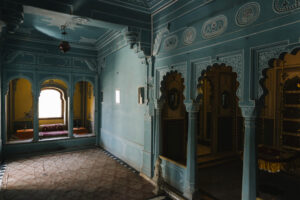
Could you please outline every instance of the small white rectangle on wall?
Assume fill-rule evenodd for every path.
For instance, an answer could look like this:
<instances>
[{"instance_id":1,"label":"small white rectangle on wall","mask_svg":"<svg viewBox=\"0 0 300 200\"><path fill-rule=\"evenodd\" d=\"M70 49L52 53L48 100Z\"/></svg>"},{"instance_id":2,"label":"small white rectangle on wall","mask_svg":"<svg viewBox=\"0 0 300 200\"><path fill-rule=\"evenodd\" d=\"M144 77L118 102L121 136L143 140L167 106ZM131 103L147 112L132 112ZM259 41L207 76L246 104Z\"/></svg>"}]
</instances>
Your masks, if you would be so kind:
<instances>
[{"instance_id":1,"label":"small white rectangle on wall","mask_svg":"<svg viewBox=\"0 0 300 200\"><path fill-rule=\"evenodd\" d=\"M120 104L120 91L118 88L115 92L115 98L116 104Z\"/></svg>"}]
</instances>

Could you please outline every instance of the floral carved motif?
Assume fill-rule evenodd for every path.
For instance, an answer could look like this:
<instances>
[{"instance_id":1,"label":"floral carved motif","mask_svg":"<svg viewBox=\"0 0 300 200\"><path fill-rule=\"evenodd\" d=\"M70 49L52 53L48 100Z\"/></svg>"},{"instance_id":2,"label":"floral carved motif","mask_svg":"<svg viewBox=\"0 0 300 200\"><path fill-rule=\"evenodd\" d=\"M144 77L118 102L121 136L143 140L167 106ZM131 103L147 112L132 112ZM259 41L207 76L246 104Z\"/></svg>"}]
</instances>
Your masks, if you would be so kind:
<instances>
[{"instance_id":1,"label":"floral carved motif","mask_svg":"<svg viewBox=\"0 0 300 200\"><path fill-rule=\"evenodd\" d=\"M224 33L227 27L228 23L227 17L223 15L218 15L220 16L217 16L208 20L203 24L202 29L202 37L205 39L207 39L215 37Z\"/></svg>"},{"instance_id":2,"label":"floral carved motif","mask_svg":"<svg viewBox=\"0 0 300 200\"><path fill-rule=\"evenodd\" d=\"M175 49L177 47L178 41L178 37L176 35L172 35L174 36L171 36L165 39L164 44L164 49L168 51L169 50Z\"/></svg>"},{"instance_id":3,"label":"floral carved motif","mask_svg":"<svg viewBox=\"0 0 300 200\"><path fill-rule=\"evenodd\" d=\"M251 24L255 22L258 18L260 14L260 4L259 4L256 2L250 2L245 4L239 8L236 14L236 24L239 26L246 26Z\"/></svg>"},{"instance_id":4,"label":"floral carved motif","mask_svg":"<svg viewBox=\"0 0 300 200\"><path fill-rule=\"evenodd\" d=\"M273 0L273 8L274 12L279 13L277 14L281 14L289 12L300 9L300 1L298 0Z\"/></svg>"},{"instance_id":5,"label":"floral carved motif","mask_svg":"<svg viewBox=\"0 0 300 200\"><path fill-rule=\"evenodd\" d=\"M257 55L258 59L258 63L257 70L258 75L256 75L260 78L257 80L260 80L264 78L263 75L263 70L269 67L269 61L273 58L277 58L285 49L285 47L284 46L280 46L278 47L274 47L266 49L262 50L264 51L259 51ZM259 86L258 89L258 97L261 97L263 94L263 90L261 86Z\"/></svg>"},{"instance_id":6,"label":"floral carved motif","mask_svg":"<svg viewBox=\"0 0 300 200\"><path fill-rule=\"evenodd\" d=\"M184 44L188 45L193 43L196 37L196 35L197 33L195 28L194 27L190 27L186 29L183 33L183 40Z\"/></svg>"},{"instance_id":7,"label":"floral carved motif","mask_svg":"<svg viewBox=\"0 0 300 200\"><path fill-rule=\"evenodd\" d=\"M231 66L233 71L237 73L237 81L239 82L239 86L237 90L237 95L241 101L242 97L243 99L243 92L242 94L243 89L244 73L244 64L243 55L244 54L241 53L237 54L229 56L219 58L219 59L223 64L224 62L227 66Z\"/></svg>"}]
</instances>

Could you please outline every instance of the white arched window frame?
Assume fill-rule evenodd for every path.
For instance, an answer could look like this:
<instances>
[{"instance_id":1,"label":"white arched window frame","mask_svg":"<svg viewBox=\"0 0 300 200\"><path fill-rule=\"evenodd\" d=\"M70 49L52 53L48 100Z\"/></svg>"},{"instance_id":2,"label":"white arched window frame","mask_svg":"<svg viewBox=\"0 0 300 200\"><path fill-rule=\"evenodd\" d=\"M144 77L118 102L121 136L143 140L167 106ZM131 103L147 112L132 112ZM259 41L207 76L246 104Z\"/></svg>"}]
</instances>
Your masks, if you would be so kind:
<instances>
[{"instance_id":1,"label":"white arched window frame","mask_svg":"<svg viewBox=\"0 0 300 200\"><path fill-rule=\"evenodd\" d=\"M42 88L39 98L39 119L59 119L64 118L64 95L62 91L61 91L57 88L44 88L43 90Z\"/></svg>"}]
</instances>

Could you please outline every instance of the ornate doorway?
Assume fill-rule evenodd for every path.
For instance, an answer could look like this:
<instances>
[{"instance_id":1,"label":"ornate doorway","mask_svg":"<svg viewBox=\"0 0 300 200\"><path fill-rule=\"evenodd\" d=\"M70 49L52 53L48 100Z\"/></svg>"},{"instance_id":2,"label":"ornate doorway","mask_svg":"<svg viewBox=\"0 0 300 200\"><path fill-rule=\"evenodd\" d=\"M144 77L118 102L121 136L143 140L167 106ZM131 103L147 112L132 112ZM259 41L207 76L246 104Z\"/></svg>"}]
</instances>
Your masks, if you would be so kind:
<instances>
[{"instance_id":1,"label":"ornate doorway","mask_svg":"<svg viewBox=\"0 0 300 200\"><path fill-rule=\"evenodd\" d=\"M213 67L209 68L202 78L199 79L198 89L198 93L202 96L199 114L198 151L198 156L213 154L228 152L236 152L242 150L242 134L243 130L241 112L238 106L238 99L236 95L236 91L239 83L236 80L236 73L232 72L232 68L224 65L214 65Z\"/></svg>"},{"instance_id":2,"label":"ornate doorway","mask_svg":"<svg viewBox=\"0 0 300 200\"><path fill-rule=\"evenodd\" d=\"M237 89L239 85L237 81L237 74L231 70L232 68L223 64L216 64L206 70L203 76L199 78L197 90L199 95L200 107L198 121L198 147L197 156L199 179L198 178L200 190L210 195L216 199L222 199L226 200L233 199L241 199L242 171L242 162L240 153L243 147L243 131L244 133L243 121L236 94Z\"/></svg>"},{"instance_id":3,"label":"ornate doorway","mask_svg":"<svg viewBox=\"0 0 300 200\"><path fill-rule=\"evenodd\" d=\"M181 164L184 165L186 164L187 142L187 127L188 117L184 103L184 97L183 93L184 89L184 80L179 73L175 71L171 71L165 75L163 80L161 84L161 88L162 96L165 101L162 111L162 156L166 158Z\"/></svg>"}]
</instances>

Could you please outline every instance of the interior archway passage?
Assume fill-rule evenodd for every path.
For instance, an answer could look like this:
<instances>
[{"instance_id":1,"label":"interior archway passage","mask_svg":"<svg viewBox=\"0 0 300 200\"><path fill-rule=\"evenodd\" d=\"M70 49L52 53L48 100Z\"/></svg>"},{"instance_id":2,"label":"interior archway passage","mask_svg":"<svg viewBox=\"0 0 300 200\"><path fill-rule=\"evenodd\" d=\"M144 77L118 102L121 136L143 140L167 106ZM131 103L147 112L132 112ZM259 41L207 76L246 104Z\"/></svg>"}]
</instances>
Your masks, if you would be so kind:
<instances>
[{"instance_id":1,"label":"interior archway passage","mask_svg":"<svg viewBox=\"0 0 300 200\"><path fill-rule=\"evenodd\" d=\"M183 96L184 88L184 80L178 72L173 71L166 74L163 79L161 89L163 99L164 97L165 103L162 112L162 156L184 165L186 164L187 143L187 139L188 117L184 103L184 94Z\"/></svg>"},{"instance_id":2,"label":"interior archway passage","mask_svg":"<svg viewBox=\"0 0 300 200\"><path fill-rule=\"evenodd\" d=\"M241 199L242 167L242 161L241 157L243 148L243 141L244 129L243 120L240 109L238 105L238 98L236 92L239 85L237 81L237 74L233 72L231 67L224 65L215 64L207 69L203 75L199 79L197 88L200 102L200 108L198 116L198 147L197 151L198 159L200 189L216 197L216 199Z\"/></svg>"}]
</instances>

